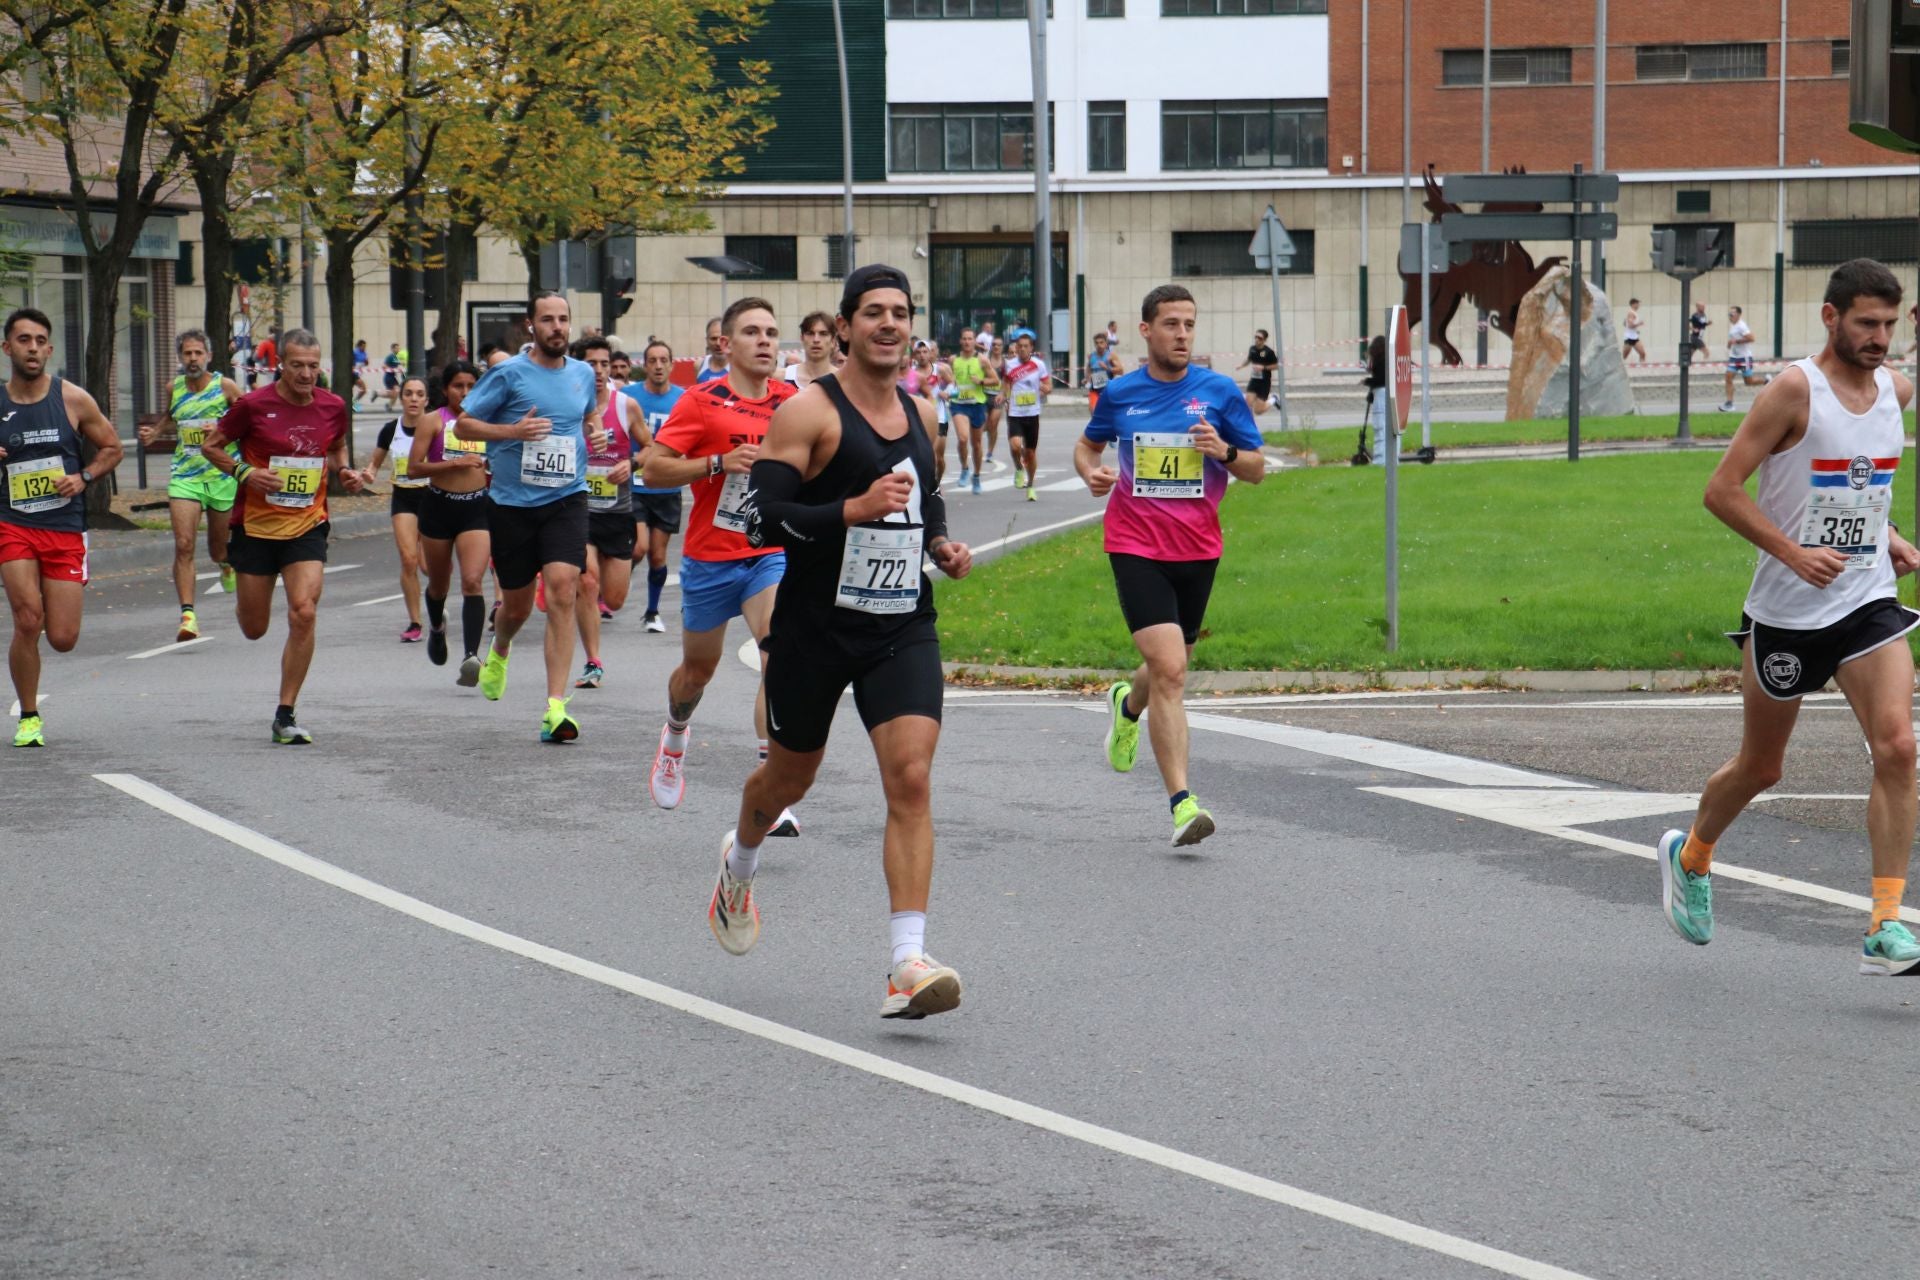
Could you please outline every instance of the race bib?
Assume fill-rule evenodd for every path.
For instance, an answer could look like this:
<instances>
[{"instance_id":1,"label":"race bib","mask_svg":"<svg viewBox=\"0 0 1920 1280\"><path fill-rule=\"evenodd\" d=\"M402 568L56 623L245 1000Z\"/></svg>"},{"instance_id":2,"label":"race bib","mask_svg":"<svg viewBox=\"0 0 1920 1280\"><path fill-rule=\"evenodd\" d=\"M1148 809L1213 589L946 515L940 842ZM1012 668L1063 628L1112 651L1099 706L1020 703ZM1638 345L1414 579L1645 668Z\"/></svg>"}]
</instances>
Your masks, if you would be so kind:
<instances>
[{"instance_id":1,"label":"race bib","mask_svg":"<svg viewBox=\"0 0 1920 1280\"><path fill-rule=\"evenodd\" d=\"M393 477L396 483L403 482L407 478L410 462L410 453L404 452L395 452L393 456Z\"/></svg>"},{"instance_id":2,"label":"race bib","mask_svg":"<svg viewBox=\"0 0 1920 1280\"><path fill-rule=\"evenodd\" d=\"M183 452L200 450L212 429L217 425L218 419L183 420L177 424L177 436L179 449Z\"/></svg>"},{"instance_id":3,"label":"race bib","mask_svg":"<svg viewBox=\"0 0 1920 1280\"><path fill-rule=\"evenodd\" d=\"M615 466L609 465L596 465L590 463L586 470L586 478L589 510L604 511L615 509L619 494L619 485L610 478Z\"/></svg>"},{"instance_id":4,"label":"race bib","mask_svg":"<svg viewBox=\"0 0 1920 1280\"><path fill-rule=\"evenodd\" d=\"M55 455L7 465L7 489L9 506L18 513L34 513L54 510L68 504L73 499L57 493L57 483L65 473L63 456Z\"/></svg>"},{"instance_id":5,"label":"race bib","mask_svg":"<svg viewBox=\"0 0 1920 1280\"><path fill-rule=\"evenodd\" d=\"M443 433L443 455L467 453L484 455L487 450L487 441L470 441L457 436L449 429Z\"/></svg>"},{"instance_id":6,"label":"race bib","mask_svg":"<svg viewBox=\"0 0 1920 1280\"><path fill-rule=\"evenodd\" d=\"M1891 496L1889 487L1876 487L1861 491L1816 489L1811 493L1798 540L1802 546L1837 550L1847 557L1846 570L1869 569L1876 563L1887 523Z\"/></svg>"},{"instance_id":7,"label":"race bib","mask_svg":"<svg viewBox=\"0 0 1920 1280\"><path fill-rule=\"evenodd\" d=\"M523 483L539 487L561 487L573 483L577 477L577 440L572 435L551 437L523 443L520 477Z\"/></svg>"},{"instance_id":8,"label":"race bib","mask_svg":"<svg viewBox=\"0 0 1920 1280\"><path fill-rule=\"evenodd\" d=\"M268 466L280 476L281 490L265 496L269 504L285 508L306 508L312 506L324 486L325 459L320 457L273 456Z\"/></svg>"},{"instance_id":9,"label":"race bib","mask_svg":"<svg viewBox=\"0 0 1920 1280\"><path fill-rule=\"evenodd\" d=\"M1014 404L1021 407L1030 407L1038 403L1038 392L1024 391L1015 393Z\"/></svg>"},{"instance_id":10,"label":"race bib","mask_svg":"<svg viewBox=\"0 0 1920 1280\"><path fill-rule=\"evenodd\" d=\"M912 613L917 607L921 574L923 528L877 529L857 526L848 528L835 604L839 607L882 616Z\"/></svg>"},{"instance_id":11,"label":"race bib","mask_svg":"<svg viewBox=\"0 0 1920 1280\"><path fill-rule=\"evenodd\" d=\"M1198 499L1204 497L1204 458L1190 435L1183 433L1136 433L1133 438L1134 473L1132 491L1135 497L1159 500L1178 499Z\"/></svg>"},{"instance_id":12,"label":"race bib","mask_svg":"<svg viewBox=\"0 0 1920 1280\"><path fill-rule=\"evenodd\" d=\"M712 521L715 527L744 534L748 530L749 518L744 508L750 485L749 475L742 473L729 473L726 478L718 499Z\"/></svg>"}]
</instances>

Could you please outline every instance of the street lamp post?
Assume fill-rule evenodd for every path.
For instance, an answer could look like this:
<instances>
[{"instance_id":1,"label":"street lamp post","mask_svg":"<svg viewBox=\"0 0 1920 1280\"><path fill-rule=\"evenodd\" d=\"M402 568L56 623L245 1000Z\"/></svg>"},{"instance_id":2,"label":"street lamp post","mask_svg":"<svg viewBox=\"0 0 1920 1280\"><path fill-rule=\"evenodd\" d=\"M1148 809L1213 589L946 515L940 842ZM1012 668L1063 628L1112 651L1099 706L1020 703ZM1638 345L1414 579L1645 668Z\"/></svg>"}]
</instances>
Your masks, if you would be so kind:
<instances>
[{"instance_id":1,"label":"street lamp post","mask_svg":"<svg viewBox=\"0 0 1920 1280\"><path fill-rule=\"evenodd\" d=\"M1035 173L1035 206L1033 266L1032 276L1034 305L1033 328L1037 338L1036 347L1045 352L1050 364L1053 356L1051 337L1051 246L1049 169L1050 159L1046 47L1046 0L1028 0L1034 105L1032 129Z\"/></svg>"},{"instance_id":2,"label":"street lamp post","mask_svg":"<svg viewBox=\"0 0 1920 1280\"><path fill-rule=\"evenodd\" d=\"M840 0L833 0L832 9L839 79L842 133L843 189L843 254L846 271L850 274L856 266L854 223L853 186L854 179L849 82Z\"/></svg>"}]
</instances>

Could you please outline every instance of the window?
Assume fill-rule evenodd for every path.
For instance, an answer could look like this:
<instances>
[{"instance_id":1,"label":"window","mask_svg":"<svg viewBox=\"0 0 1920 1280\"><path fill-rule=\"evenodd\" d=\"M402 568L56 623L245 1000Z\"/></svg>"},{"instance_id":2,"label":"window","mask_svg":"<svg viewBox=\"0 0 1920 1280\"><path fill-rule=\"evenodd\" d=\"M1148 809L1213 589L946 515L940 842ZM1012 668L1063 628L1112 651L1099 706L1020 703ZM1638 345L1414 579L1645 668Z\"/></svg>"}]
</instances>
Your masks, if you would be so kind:
<instances>
[{"instance_id":1,"label":"window","mask_svg":"<svg viewBox=\"0 0 1920 1280\"><path fill-rule=\"evenodd\" d=\"M1088 109L1088 170L1098 172L1120 172L1126 169L1126 126L1125 103L1121 101L1089 102Z\"/></svg>"},{"instance_id":2,"label":"window","mask_svg":"<svg viewBox=\"0 0 1920 1280\"><path fill-rule=\"evenodd\" d=\"M1570 48L1533 48L1529 49L1496 49L1491 51L1489 73L1491 83L1497 85L1539 84L1565 84L1571 82L1572 53ZM1443 50L1443 84L1450 86L1477 86L1481 83L1483 54L1480 49Z\"/></svg>"},{"instance_id":3,"label":"window","mask_svg":"<svg viewBox=\"0 0 1920 1280\"><path fill-rule=\"evenodd\" d=\"M1306 101L1268 100L1169 101L1162 104L1162 169L1169 170L1268 168L1324 168L1326 164L1326 105L1324 100Z\"/></svg>"},{"instance_id":4,"label":"window","mask_svg":"<svg viewBox=\"0 0 1920 1280\"><path fill-rule=\"evenodd\" d=\"M887 0L886 16L891 19L1024 19L1027 15L1027 0ZM1052 0L1048 0L1048 16L1053 17Z\"/></svg>"},{"instance_id":5,"label":"window","mask_svg":"<svg viewBox=\"0 0 1920 1280\"><path fill-rule=\"evenodd\" d=\"M1172 274L1176 277L1245 276L1267 274L1257 268L1250 250L1253 235L1245 230L1227 231L1172 232ZM1282 268L1281 275L1312 275L1314 270L1314 234L1312 230L1290 229L1296 251L1289 266Z\"/></svg>"},{"instance_id":6,"label":"window","mask_svg":"<svg viewBox=\"0 0 1920 1280\"><path fill-rule=\"evenodd\" d=\"M1791 231L1793 265L1799 266L1835 266L1858 257L1868 257L1883 262L1913 262L1920 257L1920 236L1916 236L1916 223L1910 218L1803 221L1793 224Z\"/></svg>"},{"instance_id":7,"label":"window","mask_svg":"<svg viewBox=\"0 0 1920 1280\"><path fill-rule=\"evenodd\" d=\"M1851 47L1849 39L1836 39L1831 42L1831 75L1836 76L1850 76L1851 64Z\"/></svg>"},{"instance_id":8,"label":"window","mask_svg":"<svg viewBox=\"0 0 1920 1280\"><path fill-rule=\"evenodd\" d=\"M725 236L724 254L754 263L760 270L756 273L742 273L729 278L760 280L795 280L797 276L797 258L796 237L772 235Z\"/></svg>"},{"instance_id":9,"label":"window","mask_svg":"<svg viewBox=\"0 0 1920 1280\"><path fill-rule=\"evenodd\" d=\"M1719 267L1735 267L1735 241L1734 224L1730 222L1710 222L1690 221L1684 224L1656 224L1654 231L1678 228L1694 228L1705 227L1719 231L1718 246L1720 256Z\"/></svg>"},{"instance_id":10,"label":"window","mask_svg":"<svg viewBox=\"0 0 1920 1280\"><path fill-rule=\"evenodd\" d=\"M194 261L194 248L191 243L182 241L179 246L178 257L175 267L175 286L192 286L195 282Z\"/></svg>"},{"instance_id":11,"label":"window","mask_svg":"<svg viewBox=\"0 0 1920 1280\"><path fill-rule=\"evenodd\" d=\"M1711 211L1711 191L1704 189L1699 190L1678 190L1675 194L1675 212L1683 214L1703 214Z\"/></svg>"},{"instance_id":12,"label":"window","mask_svg":"<svg viewBox=\"0 0 1920 1280\"><path fill-rule=\"evenodd\" d=\"M1032 169L1032 112L1029 104L892 104L889 109L891 151L888 170L900 173L1020 172ZM1052 141L1051 106L1048 125Z\"/></svg>"},{"instance_id":13,"label":"window","mask_svg":"<svg viewBox=\"0 0 1920 1280\"><path fill-rule=\"evenodd\" d=\"M1125 0L1087 0L1087 18L1118 18L1125 16Z\"/></svg>"},{"instance_id":14,"label":"window","mask_svg":"<svg viewBox=\"0 0 1920 1280\"><path fill-rule=\"evenodd\" d=\"M1767 73L1767 46L1762 43L1740 44L1678 45L1659 45L1639 46L1636 51L1636 79L1643 81L1700 81L1765 78Z\"/></svg>"},{"instance_id":15,"label":"window","mask_svg":"<svg viewBox=\"0 0 1920 1280\"><path fill-rule=\"evenodd\" d=\"M825 237L827 256L825 276L830 279L843 279L849 272L844 233Z\"/></svg>"},{"instance_id":16,"label":"window","mask_svg":"<svg viewBox=\"0 0 1920 1280\"><path fill-rule=\"evenodd\" d=\"M1161 0L1161 16L1219 16L1324 14L1328 12L1327 0Z\"/></svg>"}]
</instances>

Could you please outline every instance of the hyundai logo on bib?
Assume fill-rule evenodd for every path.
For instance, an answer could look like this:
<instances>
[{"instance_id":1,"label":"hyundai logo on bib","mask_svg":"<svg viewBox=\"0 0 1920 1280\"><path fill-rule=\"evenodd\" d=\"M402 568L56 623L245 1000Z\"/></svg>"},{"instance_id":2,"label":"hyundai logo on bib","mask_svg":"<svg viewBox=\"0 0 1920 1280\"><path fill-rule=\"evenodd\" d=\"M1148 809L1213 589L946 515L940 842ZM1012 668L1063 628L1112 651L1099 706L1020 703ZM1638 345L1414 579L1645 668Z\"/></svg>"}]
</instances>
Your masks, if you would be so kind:
<instances>
[{"instance_id":1,"label":"hyundai logo on bib","mask_svg":"<svg viewBox=\"0 0 1920 1280\"><path fill-rule=\"evenodd\" d=\"M1872 460L1865 456L1855 456L1849 465L1848 476L1851 487L1857 490L1867 487L1874 469Z\"/></svg>"}]
</instances>

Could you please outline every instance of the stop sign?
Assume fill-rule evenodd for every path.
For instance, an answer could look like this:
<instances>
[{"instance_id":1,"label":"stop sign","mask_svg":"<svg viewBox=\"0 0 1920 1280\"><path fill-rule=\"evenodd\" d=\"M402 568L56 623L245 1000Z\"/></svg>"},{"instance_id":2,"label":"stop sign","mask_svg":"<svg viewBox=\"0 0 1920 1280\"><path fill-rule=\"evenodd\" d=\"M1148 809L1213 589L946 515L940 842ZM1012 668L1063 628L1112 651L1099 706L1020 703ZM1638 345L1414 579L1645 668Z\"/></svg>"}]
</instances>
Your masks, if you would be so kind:
<instances>
[{"instance_id":1,"label":"stop sign","mask_svg":"<svg viewBox=\"0 0 1920 1280\"><path fill-rule=\"evenodd\" d=\"M1396 430L1404 432L1409 420L1413 390L1413 366L1407 313L1405 306L1396 306L1391 309L1389 342L1393 364L1393 401L1397 419Z\"/></svg>"}]
</instances>

